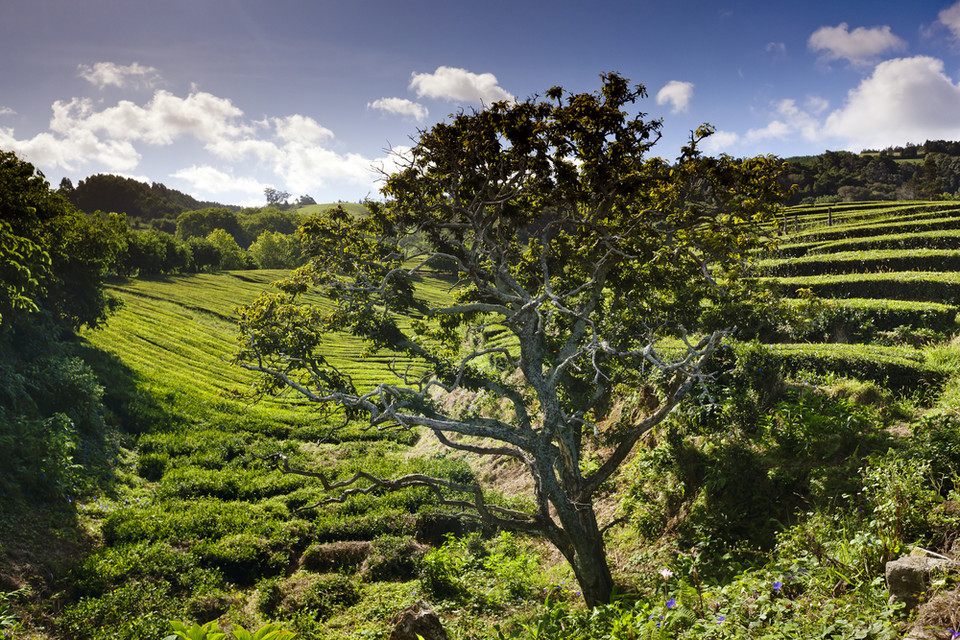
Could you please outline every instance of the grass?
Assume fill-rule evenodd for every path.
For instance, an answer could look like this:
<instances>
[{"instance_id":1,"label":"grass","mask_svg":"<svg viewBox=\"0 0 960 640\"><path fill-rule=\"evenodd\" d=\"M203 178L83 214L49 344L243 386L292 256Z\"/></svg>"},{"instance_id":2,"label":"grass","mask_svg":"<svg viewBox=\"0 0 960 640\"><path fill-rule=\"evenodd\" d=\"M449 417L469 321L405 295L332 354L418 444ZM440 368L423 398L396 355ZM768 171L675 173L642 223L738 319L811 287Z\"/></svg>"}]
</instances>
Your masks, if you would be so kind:
<instances>
[{"instance_id":1,"label":"grass","mask_svg":"<svg viewBox=\"0 0 960 640\"><path fill-rule=\"evenodd\" d=\"M423 490L358 495L315 509L326 496L314 479L281 473L257 457L282 452L293 463L343 479L360 469L386 475L428 471L465 482L475 477L465 458L414 445L417 434L370 432L284 396L253 403L245 396L254 377L229 362L235 343L235 308L269 289L282 272L241 272L113 282L110 289L125 299L124 308L103 328L85 333L86 351L108 388L106 404L128 433L114 479L52 525L77 559L53 558L49 570L65 577L57 615L36 638L163 638L170 618L202 622L221 618L251 629L275 619L305 639L386 638L390 617L422 597L433 603L454 639L601 637L620 640L669 632L676 638L789 637L894 637L903 617L886 604L881 561L909 543L930 544L940 525L932 507L949 494L946 480L931 486L927 474L932 464L948 473L960 458L960 430L949 416L960 396L953 374L960 362L956 347L915 348L861 344L738 345L716 378L716 405L690 403L648 440L598 505L604 522L620 522L608 530L611 557L630 592L614 605L584 612L567 569L534 539L471 536ZM784 289L811 288L835 309L843 322L871 321L876 328L950 329L960 300L960 274L905 271L901 272L771 278ZM832 241L845 242L842 233L891 236L898 216L944 215L945 205L832 205L835 226L818 230ZM359 341L344 335L328 345L327 354L364 386L383 379L395 354L365 354ZM363 542L379 556L338 564L332 555ZM450 284L427 277L420 284L420 295L436 300L448 298ZM944 413L943 421L913 422L911 412L926 403ZM914 438L900 443L884 429L894 421L913 425ZM856 377L857 394L834 394L840 376ZM805 223L825 221L827 207L803 209ZM15 531L15 514L4 514L0 525ZM657 573L666 566L676 574L669 582Z\"/></svg>"},{"instance_id":2,"label":"grass","mask_svg":"<svg viewBox=\"0 0 960 640\"><path fill-rule=\"evenodd\" d=\"M363 216L368 213L366 207L361 204L349 202L333 202L313 205L309 205L298 208L297 211L301 216L307 216L319 214L329 209L341 206L349 213L356 216Z\"/></svg>"}]
</instances>

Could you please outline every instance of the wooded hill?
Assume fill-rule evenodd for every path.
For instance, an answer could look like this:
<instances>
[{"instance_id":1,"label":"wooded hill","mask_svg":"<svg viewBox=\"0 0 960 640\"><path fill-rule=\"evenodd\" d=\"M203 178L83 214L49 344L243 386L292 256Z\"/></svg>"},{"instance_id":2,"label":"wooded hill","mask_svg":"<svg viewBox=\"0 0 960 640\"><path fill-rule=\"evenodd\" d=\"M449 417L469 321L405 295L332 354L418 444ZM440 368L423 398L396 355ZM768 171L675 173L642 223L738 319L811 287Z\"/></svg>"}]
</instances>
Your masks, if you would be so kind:
<instances>
[{"instance_id":1,"label":"wooded hill","mask_svg":"<svg viewBox=\"0 0 960 640\"><path fill-rule=\"evenodd\" d=\"M75 187L67 177L61 181L58 192L65 197L78 209L87 213L101 212L125 213L131 226L151 226L168 231L174 230L177 216L183 212L205 208L226 208L236 211L241 207L229 206L214 202L200 201L189 195L156 182L149 184L130 178L107 174L96 174L80 181ZM172 227L166 230L162 221L172 221Z\"/></svg>"},{"instance_id":2,"label":"wooded hill","mask_svg":"<svg viewBox=\"0 0 960 640\"><path fill-rule=\"evenodd\" d=\"M864 151L860 153L827 151L820 155L788 158L784 184L794 189L788 201L790 205L875 200L902 200L952 198L960 192L960 143L948 141L928 141L923 144Z\"/></svg>"}]
</instances>

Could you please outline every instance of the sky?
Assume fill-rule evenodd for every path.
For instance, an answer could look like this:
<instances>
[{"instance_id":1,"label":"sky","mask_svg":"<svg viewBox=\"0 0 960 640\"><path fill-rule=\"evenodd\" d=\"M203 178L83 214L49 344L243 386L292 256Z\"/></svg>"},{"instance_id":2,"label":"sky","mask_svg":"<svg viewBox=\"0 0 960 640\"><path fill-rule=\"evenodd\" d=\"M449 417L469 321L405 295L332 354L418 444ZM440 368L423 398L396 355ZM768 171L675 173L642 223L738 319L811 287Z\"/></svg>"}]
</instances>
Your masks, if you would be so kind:
<instances>
[{"instance_id":1,"label":"sky","mask_svg":"<svg viewBox=\"0 0 960 640\"><path fill-rule=\"evenodd\" d=\"M936 139L960 140L960 1L906 0L483 0L1 0L0 5L0 150L13 151L40 169L55 188L65 176L75 183L95 173L109 173L162 184L204 200L247 206L264 205L266 187L325 202L378 198L381 180L420 132L462 110L470 111L499 100L528 100L558 85L572 92L597 91L602 73L615 71L646 87L648 96L636 109L663 123L662 137L651 153L672 160L697 126L709 122L717 132L703 144L709 154L795 156L834 150L860 151Z\"/></svg>"}]
</instances>

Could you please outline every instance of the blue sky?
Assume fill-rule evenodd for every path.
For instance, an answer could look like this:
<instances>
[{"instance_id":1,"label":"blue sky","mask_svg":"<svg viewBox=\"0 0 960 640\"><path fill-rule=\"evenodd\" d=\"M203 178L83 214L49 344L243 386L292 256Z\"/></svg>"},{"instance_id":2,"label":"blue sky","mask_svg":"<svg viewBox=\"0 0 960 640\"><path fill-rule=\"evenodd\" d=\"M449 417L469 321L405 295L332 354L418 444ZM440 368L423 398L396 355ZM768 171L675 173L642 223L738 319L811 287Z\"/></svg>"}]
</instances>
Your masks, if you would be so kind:
<instances>
[{"instance_id":1,"label":"blue sky","mask_svg":"<svg viewBox=\"0 0 960 640\"><path fill-rule=\"evenodd\" d=\"M233 204L262 204L265 186L325 201L377 197L378 175L418 132L456 112L500 99L525 99L558 84L574 92L597 90L601 72L616 71L646 86L650 96L638 108L663 122L663 138L653 152L672 160L691 131L706 121L717 128L706 150L740 156L771 153L786 157L832 150L873 148L934 139L960 139L960 1L921 0L788 1L784 0L554 1L300 0L4 0L0 5L0 149L14 151L40 168L55 187L63 176L76 182L94 173L113 173L164 184L203 199Z\"/></svg>"}]
</instances>

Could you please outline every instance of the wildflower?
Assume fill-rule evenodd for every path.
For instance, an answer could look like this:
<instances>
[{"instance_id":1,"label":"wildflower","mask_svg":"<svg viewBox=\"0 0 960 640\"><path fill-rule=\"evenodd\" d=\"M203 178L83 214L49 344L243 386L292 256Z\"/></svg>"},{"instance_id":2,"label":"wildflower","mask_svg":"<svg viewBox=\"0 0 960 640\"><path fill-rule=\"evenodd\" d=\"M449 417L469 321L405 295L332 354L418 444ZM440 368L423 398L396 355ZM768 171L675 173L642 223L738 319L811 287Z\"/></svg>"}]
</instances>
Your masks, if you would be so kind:
<instances>
[{"instance_id":1,"label":"wildflower","mask_svg":"<svg viewBox=\"0 0 960 640\"><path fill-rule=\"evenodd\" d=\"M960 631L956 631L952 629L946 629L950 634L951 632L951 640L956 640L960 639Z\"/></svg>"},{"instance_id":2,"label":"wildflower","mask_svg":"<svg viewBox=\"0 0 960 640\"><path fill-rule=\"evenodd\" d=\"M773 583L773 590L779 592L782 588L783 584L781 581L777 581Z\"/></svg>"},{"instance_id":3,"label":"wildflower","mask_svg":"<svg viewBox=\"0 0 960 640\"><path fill-rule=\"evenodd\" d=\"M669 609L673 609L676 605L676 600L675 598L671 598L666 603L666 607Z\"/></svg>"},{"instance_id":4,"label":"wildflower","mask_svg":"<svg viewBox=\"0 0 960 640\"><path fill-rule=\"evenodd\" d=\"M674 575L672 570L668 568L664 568L659 571L659 573L663 578L664 580L668 580Z\"/></svg>"},{"instance_id":5,"label":"wildflower","mask_svg":"<svg viewBox=\"0 0 960 640\"><path fill-rule=\"evenodd\" d=\"M726 616L722 615L721 615L717 617L717 623L720 624L724 623L726 620Z\"/></svg>"}]
</instances>

